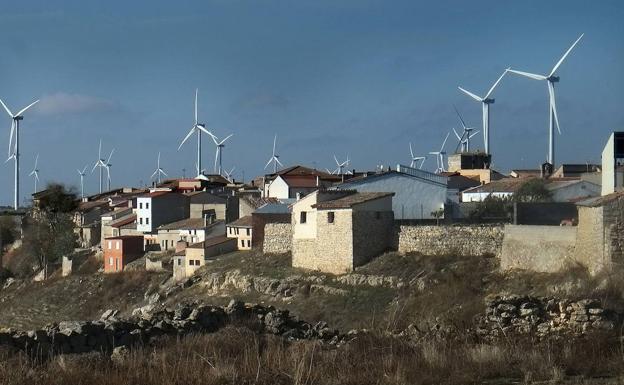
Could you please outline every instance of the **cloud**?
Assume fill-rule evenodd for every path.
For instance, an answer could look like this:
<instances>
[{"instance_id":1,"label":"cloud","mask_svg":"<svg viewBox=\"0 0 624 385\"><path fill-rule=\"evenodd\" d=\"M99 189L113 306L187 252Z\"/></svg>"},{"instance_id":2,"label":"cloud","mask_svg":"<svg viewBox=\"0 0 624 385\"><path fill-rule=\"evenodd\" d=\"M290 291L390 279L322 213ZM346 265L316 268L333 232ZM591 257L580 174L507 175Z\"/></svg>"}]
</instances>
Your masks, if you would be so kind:
<instances>
[{"instance_id":1,"label":"cloud","mask_svg":"<svg viewBox=\"0 0 624 385\"><path fill-rule=\"evenodd\" d=\"M102 98L79 94L71 94L62 92L58 92L53 94L44 96L40 101L37 110L38 113L44 115L78 114L94 112L108 112L118 109L117 104L110 100Z\"/></svg>"},{"instance_id":2,"label":"cloud","mask_svg":"<svg viewBox=\"0 0 624 385\"><path fill-rule=\"evenodd\" d=\"M259 111L265 109L285 109L290 105L290 100L286 97L282 95L268 92L259 92L261 93L250 94L243 97L233 103L232 108L233 111L241 113Z\"/></svg>"}]
</instances>

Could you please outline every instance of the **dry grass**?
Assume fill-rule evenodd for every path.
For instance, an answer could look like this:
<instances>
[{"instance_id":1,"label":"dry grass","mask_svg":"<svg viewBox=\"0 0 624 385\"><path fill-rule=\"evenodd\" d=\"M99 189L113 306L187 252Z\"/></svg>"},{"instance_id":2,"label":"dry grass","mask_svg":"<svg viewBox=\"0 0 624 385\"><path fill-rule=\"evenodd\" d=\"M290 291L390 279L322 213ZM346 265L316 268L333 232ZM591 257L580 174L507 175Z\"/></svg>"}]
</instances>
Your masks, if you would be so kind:
<instances>
[{"instance_id":1,"label":"dry grass","mask_svg":"<svg viewBox=\"0 0 624 385\"><path fill-rule=\"evenodd\" d=\"M0 354L0 377L2 384L10 385L27 383L35 385L86 384L98 385L113 384L277 384L359 384L459 384L488 382L494 384L543 382L558 383L566 379L566 383L593 383L596 376L609 377L613 383L624 374L622 352L617 344L605 339L535 344L530 341L513 341L513 343L493 346L459 341L452 342L434 339L413 343L389 337L362 335L339 349L328 347L314 341L288 342L278 337L254 334L250 329L229 327L211 335L190 336L184 339L162 339L153 346L134 349L122 362L114 362L103 356L97 355L57 357L48 362L36 363L22 355Z\"/></svg>"}]
</instances>

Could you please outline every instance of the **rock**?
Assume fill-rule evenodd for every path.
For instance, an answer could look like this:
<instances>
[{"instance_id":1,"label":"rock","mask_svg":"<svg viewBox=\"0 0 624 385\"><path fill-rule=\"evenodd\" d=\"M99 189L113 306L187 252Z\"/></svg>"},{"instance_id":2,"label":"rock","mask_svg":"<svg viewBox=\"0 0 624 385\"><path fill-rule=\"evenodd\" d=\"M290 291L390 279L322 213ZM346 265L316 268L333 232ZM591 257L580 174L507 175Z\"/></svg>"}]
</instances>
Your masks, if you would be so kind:
<instances>
[{"instance_id":1,"label":"rock","mask_svg":"<svg viewBox=\"0 0 624 385\"><path fill-rule=\"evenodd\" d=\"M236 299L231 299L229 303L225 309L224 309L226 314L231 315L236 315L242 313L242 312L244 308L244 303L240 301L234 300Z\"/></svg>"},{"instance_id":2,"label":"rock","mask_svg":"<svg viewBox=\"0 0 624 385\"><path fill-rule=\"evenodd\" d=\"M118 310L108 309L101 315L100 320L104 320L111 319L115 318L116 316L119 312Z\"/></svg>"},{"instance_id":3,"label":"rock","mask_svg":"<svg viewBox=\"0 0 624 385\"><path fill-rule=\"evenodd\" d=\"M128 347L124 346L119 346L114 348L112 352L110 357L111 361L119 365L124 363L127 359L130 353Z\"/></svg>"}]
</instances>

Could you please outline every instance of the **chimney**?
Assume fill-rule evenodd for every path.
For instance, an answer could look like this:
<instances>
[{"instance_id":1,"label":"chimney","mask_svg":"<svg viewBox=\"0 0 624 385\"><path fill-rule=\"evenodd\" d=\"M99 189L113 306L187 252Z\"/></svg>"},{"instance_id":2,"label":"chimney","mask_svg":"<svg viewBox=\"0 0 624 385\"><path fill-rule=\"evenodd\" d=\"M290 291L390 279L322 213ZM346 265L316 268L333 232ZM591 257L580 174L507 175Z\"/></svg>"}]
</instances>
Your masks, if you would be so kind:
<instances>
[{"instance_id":1,"label":"chimney","mask_svg":"<svg viewBox=\"0 0 624 385\"><path fill-rule=\"evenodd\" d=\"M320 185L320 178L317 174L316 179L316 186L319 187Z\"/></svg>"}]
</instances>

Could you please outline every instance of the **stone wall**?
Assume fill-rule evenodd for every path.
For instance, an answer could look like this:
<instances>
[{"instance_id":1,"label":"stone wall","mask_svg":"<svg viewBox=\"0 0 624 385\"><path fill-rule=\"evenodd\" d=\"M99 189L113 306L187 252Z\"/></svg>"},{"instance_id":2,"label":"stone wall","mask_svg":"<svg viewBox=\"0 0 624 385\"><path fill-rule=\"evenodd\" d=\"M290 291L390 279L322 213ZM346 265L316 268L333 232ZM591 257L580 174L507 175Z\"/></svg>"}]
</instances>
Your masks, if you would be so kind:
<instances>
[{"instance_id":1,"label":"stone wall","mask_svg":"<svg viewBox=\"0 0 624 385\"><path fill-rule=\"evenodd\" d=\"M516 269L521 269L539 272L557 272L576 262L574 255L575 251L576 236L577 228L570 226L537 226L515 225L505 225L504 236L500 266L501 270Z\"/></svg>"},{"instance_id":2,"label":"stone wall","mask_svg":"<svg viewBox=\"0 0 624 385\"><path fill-rule=\"evenodd\" d=\"M612 263L621 265L624 261L624 194L618 198L608 203L603 207L603 211L605 231L605 246L606 252Z\"/></svg>"},{"instance_id":3,"label":"stone wall","mask_svg":"<svg viewBox=\"0 0 624 385\"><path fill-rule=\"evenodd\" d=\"M264 227L264 240L262 246L263 247L262 251L266 254L277 254L288 253L292 251L292 224L288 223L267 223Z\"/></svg>"},{"instance_id":4,"label":"stone wall","mask_svg":"<svg viewBox=\"0 0 624 385\"><path fill-rule=\"evenodd\" d=\"M447 255L470 256L500 256L503 240L503 227L499 225L466 225L444 226L403 226L398 227L398 234L396 247L399 253L405 254L411 252L437 256Z\"/></svg>"},{"instance_id":5,"label":"stone wall","mask_svg":"<svg viewBox=\"0 0 624 385\"><path fill-rule=\"evenodd\" d=\"M363 265L375 257L385 252L392 243L393 235L393 229L394 215L393 211L383 212L359 211L353 211L353 264L352 268Z\"/></svg>"},{"instance_id":6,"label":"stone wall","mask_svg":"<svg viewBox=\"0 0 624 385\"><path fill-rule=\"evenodd\" d=\"M605 233L603 230L603 207L588 207L578 206L579 220L577 228L577 237L575 251L575 260L587 267L591 273L596 273L609 265L609 262L604 252L605 238Z\"/></svg>"}]
</instances>

